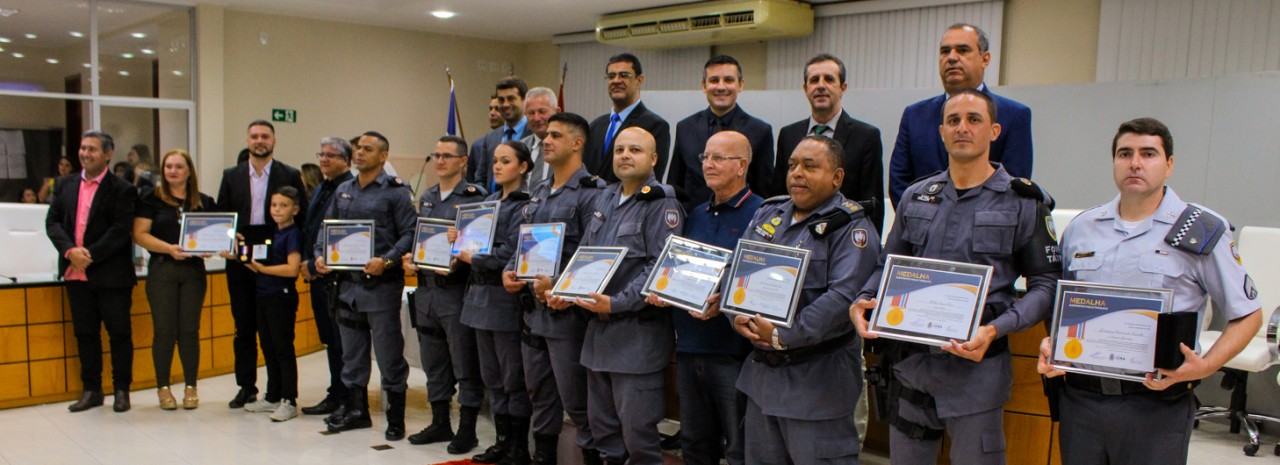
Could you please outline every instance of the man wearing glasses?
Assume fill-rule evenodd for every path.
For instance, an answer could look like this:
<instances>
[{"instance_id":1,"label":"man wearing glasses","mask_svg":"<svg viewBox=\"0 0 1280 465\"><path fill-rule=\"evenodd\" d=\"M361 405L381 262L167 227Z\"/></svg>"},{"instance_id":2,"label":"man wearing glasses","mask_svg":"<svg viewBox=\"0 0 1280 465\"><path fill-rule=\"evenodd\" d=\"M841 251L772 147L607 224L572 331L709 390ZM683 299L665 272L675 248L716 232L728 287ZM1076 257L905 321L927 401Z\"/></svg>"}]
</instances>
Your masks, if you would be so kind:
<instances>
[{"instance_id":1,"label":"man wearing glasses","mask_svg":"<svg viewBox=\"0 0 1280 465\"><path fill-rule=\"evenodd\" d=\"M676 336L677 378L681 424L680 436L683 460L689 465L718 464L721 456L734 465L744 463L744 452L742 422L747 400L735 387L743 362L751 347L747 340L736 335L731 324L714 308L703 314L677 310L673 311ZM764 200L747 186L748 169L754 158L749 138L734 130L724 130L711 135L700 155L700 175L705 176L705 189L710 191L711 199L691 208L687 220L685 238L728 249L734 248ZM652 294L646 301L665 308L668 303Z\"/></svg>"},{"instance_id":2,"label":"man wearing glasses","mask_svg":"<svg viewBox=\"0 0 1280 465\"><path fill-rule=\"evenodd\" d=\"M699 158L711 135L724 131L736 131L747 138L751 161L746 180L752 192L762 195L767 192L773 167L774 149L773 131L769 124L749 114L735 103L744 86L740 64L732 56L720 55L709 59L704 66L702 85L709 106L680 121L676 128L676 137L666 181L670 185L683 189L690 197L684 203L687 210L712 198L712 192L703 175L703 162Z\"/></svg>"},{"instance_id":3,"label":"man wearing glasses","mask_svg":"<svg viewBox=\"0 0 1280 465\"><path fill-rule=\"evenodd\" d=\"M658 115L648 110L640 100L640 92L644 79L641 63L637 57L628 53L621 53L608 59L606 78L608 91L613 107L611 112L595 119L590 125L589 148L584 155L583 162L589 172L611 183L619 181L612 168L615 137L623 130L630 127L640 127L655 137L658 160L654 172L660 182L664 181L671 142L669 123Z\"/></svg>"}]
</instances>

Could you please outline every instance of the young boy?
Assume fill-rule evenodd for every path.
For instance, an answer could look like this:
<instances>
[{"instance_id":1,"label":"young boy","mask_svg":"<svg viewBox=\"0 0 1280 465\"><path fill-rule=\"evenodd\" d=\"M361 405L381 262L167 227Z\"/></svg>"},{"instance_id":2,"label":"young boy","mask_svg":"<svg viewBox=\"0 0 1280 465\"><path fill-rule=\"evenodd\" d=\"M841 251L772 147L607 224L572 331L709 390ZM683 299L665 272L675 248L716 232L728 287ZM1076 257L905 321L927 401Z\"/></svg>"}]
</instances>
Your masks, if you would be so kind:
<instances>
[{"instance_id":1,"label":"young boy","mask_svg":"<svg viewBox=\"0 0 1280 465\"><path fill-rule=\"evenodd\" d=\"M245 266L259 275L257 279L257 324L261 347L267 370L267 388L265 396L261 400L245 405L245 410L251 412L272 412L271 421L282 422L297 417L297 366L294 345L296 313L299 301L295 286L301 263L301 233L294 223L294 218L300 211L300 194L296 188L284 185L271 196L270 215L277 224L277 229L267 247L265 263L253 259Z\"/></svg>"}]
</instances>

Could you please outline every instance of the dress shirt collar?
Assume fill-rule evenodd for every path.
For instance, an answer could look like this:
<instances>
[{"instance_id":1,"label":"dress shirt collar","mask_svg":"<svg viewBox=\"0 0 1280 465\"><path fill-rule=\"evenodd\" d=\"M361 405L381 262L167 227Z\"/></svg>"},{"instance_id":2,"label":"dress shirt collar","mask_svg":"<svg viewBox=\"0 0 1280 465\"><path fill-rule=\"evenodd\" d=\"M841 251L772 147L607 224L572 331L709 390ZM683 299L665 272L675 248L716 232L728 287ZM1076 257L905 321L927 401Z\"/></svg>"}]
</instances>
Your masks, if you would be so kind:
<instances>
[{"instance_id":1,"label":"dress shirt collar","mask_svg":"<svg viewBox=\"0 0 1280 465\"><path fill-rule=\"evenodd\" d=\"M625 108L620 112L615 111L611 111L611 119L613 114L619 116L619 122L625 122L634 109L641 103L638 99L636 102L629 106Z\"/></svg>"},{"instance_id":2,"label":"dress shirt collar","mask_svg":"<svg viewBox=\"0 0 1280 465\"><path fill-rule=\"evenodd\" d=\"M719 211L739 208L751 194L750 187L745 185L738 193L731 197L725 202L717 204L714 199L714 193L711 200L709 200L706 209L708 211Z\"/></svg>"}]
</instances>

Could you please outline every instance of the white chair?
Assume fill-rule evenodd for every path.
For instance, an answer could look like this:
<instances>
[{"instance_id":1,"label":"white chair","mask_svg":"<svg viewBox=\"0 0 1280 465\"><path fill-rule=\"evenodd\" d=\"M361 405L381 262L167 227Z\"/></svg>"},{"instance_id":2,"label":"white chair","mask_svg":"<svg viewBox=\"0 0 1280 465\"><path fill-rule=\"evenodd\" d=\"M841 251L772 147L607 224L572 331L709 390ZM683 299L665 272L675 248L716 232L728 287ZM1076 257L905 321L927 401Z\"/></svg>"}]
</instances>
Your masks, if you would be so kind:
<instances>
[{"instance_id":1,"label":"white chair","mask_svg":"<svg viewBox=\"0 0 1280 465\"><path fill-rule=\"evenodd\" d=\"M1227 417L1231 419L1231 432L1237 433L1241 424L1246 428L1250 442L1243 448L1246 455L1254 455L1260 448L1258 422L1280 423L1280 418L1247 412L1247 381L1250 373L1258 373L1280 362L1280 349L1277 332L1280 325L1280 312L1275 312L1280 303L1280 228L1244 227L1238 236L1238 247L1245 266L1258 289L1264 324L1257 334L1239 354L1224 365L1222 387L1231 391L1230 407L1201 407L1195 416L1197 420L1215 417ZM1221 331L1202 331L1198 339L1203 353L1209 350L1221 335ZM1275 455L1280 455L1280 442L1274 450Z\"/></svg>"}]
</instances>

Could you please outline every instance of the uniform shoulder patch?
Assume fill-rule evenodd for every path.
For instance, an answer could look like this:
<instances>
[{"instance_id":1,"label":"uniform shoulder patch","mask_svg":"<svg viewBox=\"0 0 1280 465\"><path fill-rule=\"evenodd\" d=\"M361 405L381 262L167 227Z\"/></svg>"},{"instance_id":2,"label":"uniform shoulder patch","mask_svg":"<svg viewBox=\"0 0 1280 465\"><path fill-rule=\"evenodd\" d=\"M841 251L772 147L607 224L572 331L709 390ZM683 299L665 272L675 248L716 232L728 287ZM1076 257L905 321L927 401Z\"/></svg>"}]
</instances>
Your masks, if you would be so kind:
<instances>
[{"instance_id":1,"label":"uniform shoulder patch","mask_svg":"<svg viewBox=\"0 0 1280 465\"><path fill-rule=\"evenodd\" d=\"M767 199L762 202L761 206L772 204L776 204L785 202L790 200L790 195L779 195Z\"/></svg>"},{"instance_id":2,"label":"uniform shoulder patch","mask_svg":"<svg viewBox=\"0 0 1280 465\"><path fill-rule=\"evenodd\" d=\"M1226 224L1217 216L1199 206L1188 204L1176 221L1165 238L1165 242L1176 248L1194 254L1203 255L1210 254L1226 230Z\"/></svg>"},{"instance_id":3,"label":"uniform shoulder patch","mask_svg":"<svg viewBox=\"0 0 1280 465\"><path fill-rule=\"evenodd\" d=\"M667 225L669 229L673 229L680 224L680 214L677 210L673 209L668 209L664 211L664 216L663 216L665 224Z\"/></svg>"},{"instance_id":4,"label":"uniform shoulder patch","mask_svg":"<svg viewBox=\"0 0 1280 465\"><path fill-rule=\"evenodd\" d=\"M597 176L583 176L579 179L579 183L581 187L601 189L607 187L607 183L602 179Z\"/></svg>"},{"instance_id":5,"label":"uniform shoulder patch","mask_svg":"<svg viewBox=\"0 0 1280 465\"><path fill-rule=\"evenodd\" d=\"M1054 204L1054 199L1042 188L1027 178L1017 177L1010 181L1010 188L1016 193L1021 196L1034 199L1039 202L1043 203L1052 211Z\"/></svg>"}]
</instances>

